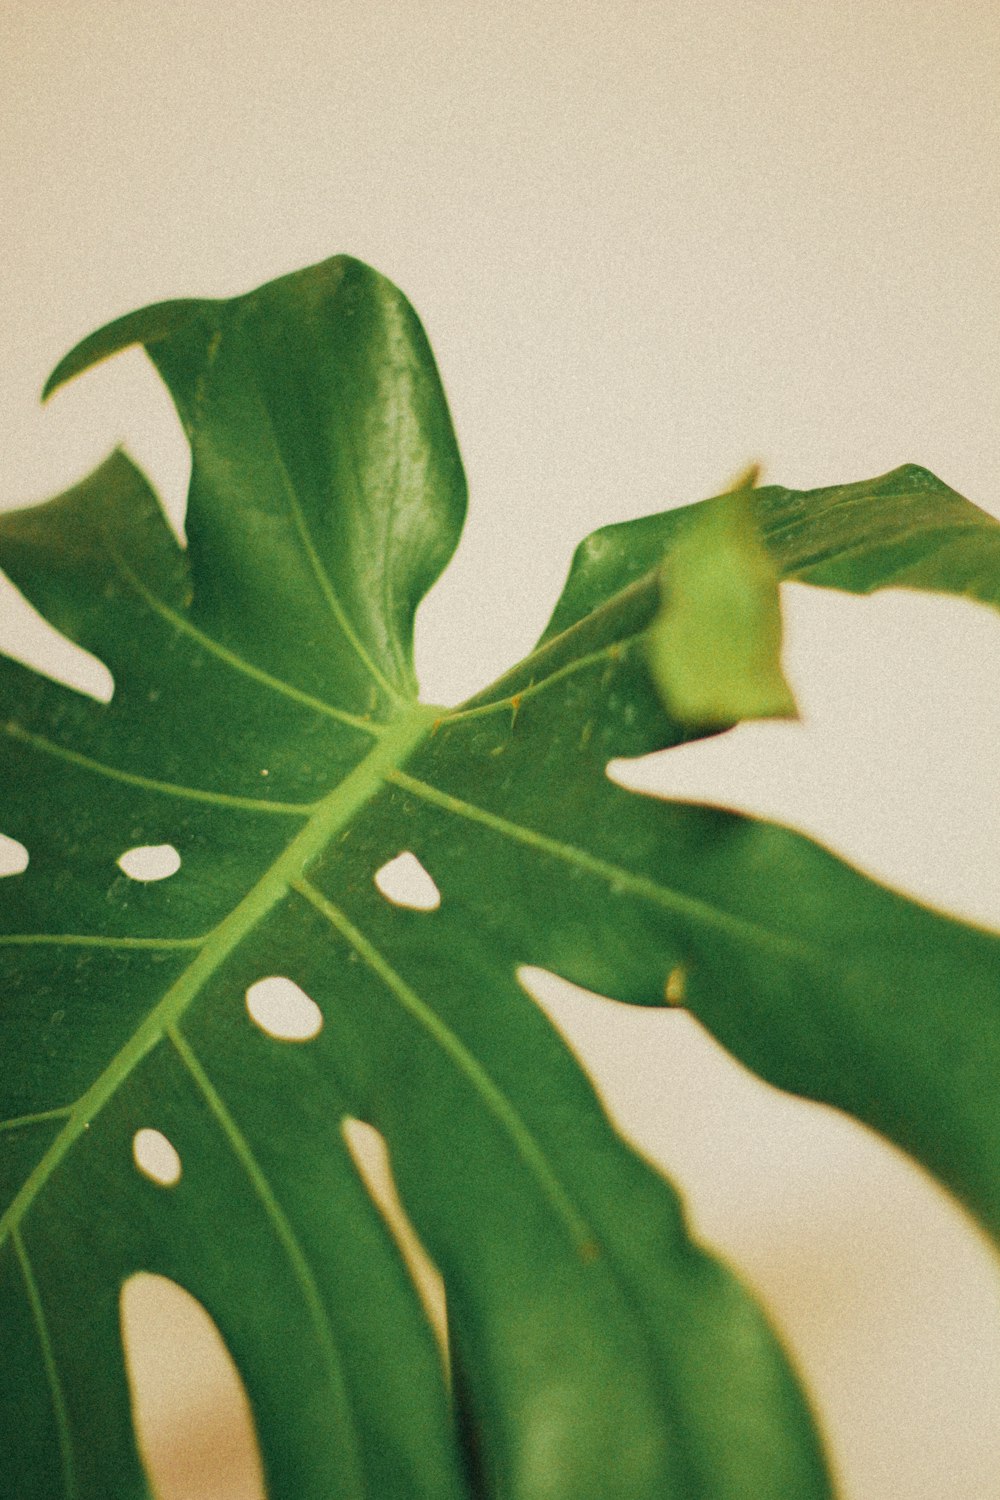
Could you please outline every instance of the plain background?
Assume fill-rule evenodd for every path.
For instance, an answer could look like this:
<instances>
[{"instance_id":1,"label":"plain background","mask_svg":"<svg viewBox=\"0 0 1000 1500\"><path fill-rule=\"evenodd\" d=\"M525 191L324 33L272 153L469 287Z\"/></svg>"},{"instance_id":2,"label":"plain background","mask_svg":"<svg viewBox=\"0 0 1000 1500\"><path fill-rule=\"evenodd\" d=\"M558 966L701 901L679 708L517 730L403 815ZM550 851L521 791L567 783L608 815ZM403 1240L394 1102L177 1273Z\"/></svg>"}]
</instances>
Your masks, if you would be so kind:
<instances>
[{"instance_id":1,"label":"plain background","mask_svg":"<svg viewBox=\"0 0 1000 1500\"><path fill-rule=\"evenodd\" d=\"M529 649L559 589L573 544L592 527L713 494L751 458L763 460L766 477L798 488L861 479L913 460L999 516L1000 14L994 0L886 0L881 4L714 0L685 3L316 3L0 0L0 437L2 505L28 504L70 484L123 439L180 515L186 458L170 407L142 355L129 353L66 390L43 412L36 397L49 367L76 338L120 312L168 296L231 294L341 250L367 259L402 285L424 319L442 370L470 477L471 518L455 564L420 617L419 659L425 698L454 702ZM955 1205L898 1155L846 1120L759 1087L681 1016L629 1012L550 983L539 992L595 1075L620 1124L683 1185L698 1230L739 1264L771 1308L815 1396L848 1500L988 1500L1000 1477L1000 1286L995 1262ZM803 724L758 726L621 773L651 792L706 798L793 822L882 878L966 917L1000 928L1000 814L996 803L1000 624L973 605L896 594L865 602L786 587L789 672L801 695ZM173 1500L254 1493L196 1394L218 1388L178 1342L176 1313L153 1297L140 1315L135 1369L166 1382L148 1406L166 1426ZM9 590L2 595L4 647L83 684L89 667L56 645ZM208 1475L209 1455L230 1472L228 1481Z\"/></svg>"}]
</instances>

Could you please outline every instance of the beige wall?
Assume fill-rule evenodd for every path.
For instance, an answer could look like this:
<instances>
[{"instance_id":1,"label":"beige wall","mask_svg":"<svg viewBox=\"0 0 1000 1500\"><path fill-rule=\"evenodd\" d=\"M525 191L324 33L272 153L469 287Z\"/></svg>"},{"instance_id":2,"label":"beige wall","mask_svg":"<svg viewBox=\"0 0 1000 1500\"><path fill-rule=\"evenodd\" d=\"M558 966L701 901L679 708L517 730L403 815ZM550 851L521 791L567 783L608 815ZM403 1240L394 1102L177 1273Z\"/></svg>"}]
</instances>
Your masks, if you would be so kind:
<instances>
[{"instance_id":1,"label":"beige wall","mask_svg":"<svg viewBox=\"0 0 1000 1500\"><path fill-rule=\"evenodd\" d=\"M35 396L50 365L77 336L120 312L164 296L228 293L343 249L369 260L401 283L422 314L439 357L471 477L473 511L459 558L421 617L420 657L426 697L454 701L523 652L545 619L574 542L594 525L707 495L754 456L772 479L800 487L857 479L915 460L1000 516L999 12L992 0L887 0L882 4L715 0L680 3L303 4L1 0L0 7L0 504L27 503L69 483L123 438L177 508L183 501L185 458L170 408L140 356L127 355L38 409ZM599 1077L620 1122L684 1184L700 1229L739 1262L767 1298L818 1398L850 1500L987 1500L1000 1475L1000 1288L994 1264L952 1204L898 1157L844 1121L757 1087L678 1016L631 1013L549 986L546 1002ZM788 589L789 665L806 709L803 726L758 726L626 773L649 790L712 798L790 820L922 897L1000 928L999 710L1000 626L972 606L897 596L867 603ZM3 636L29 655L52 649L7 593Z\"/></svg>"}]
</instances>

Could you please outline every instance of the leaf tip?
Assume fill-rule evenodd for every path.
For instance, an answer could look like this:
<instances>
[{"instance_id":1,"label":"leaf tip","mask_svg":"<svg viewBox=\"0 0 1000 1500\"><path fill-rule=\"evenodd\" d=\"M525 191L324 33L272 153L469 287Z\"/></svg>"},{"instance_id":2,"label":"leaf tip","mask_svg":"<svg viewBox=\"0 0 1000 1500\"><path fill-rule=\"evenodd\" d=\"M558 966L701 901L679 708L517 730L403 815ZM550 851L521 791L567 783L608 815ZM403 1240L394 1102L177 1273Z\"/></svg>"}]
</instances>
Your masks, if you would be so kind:
<instances>
[{"instance_id":1,"label":"leaf tip","mask_svg":"<svg viewBox=\"0 0 1000 1500\"><path fill-rule=\"evenodd\" d=\"M761 461L755 460L747 464L743 468L726 488L725 493L741 493L758 487L763 471L763 465Z\"/></svg>"}]
</instances>

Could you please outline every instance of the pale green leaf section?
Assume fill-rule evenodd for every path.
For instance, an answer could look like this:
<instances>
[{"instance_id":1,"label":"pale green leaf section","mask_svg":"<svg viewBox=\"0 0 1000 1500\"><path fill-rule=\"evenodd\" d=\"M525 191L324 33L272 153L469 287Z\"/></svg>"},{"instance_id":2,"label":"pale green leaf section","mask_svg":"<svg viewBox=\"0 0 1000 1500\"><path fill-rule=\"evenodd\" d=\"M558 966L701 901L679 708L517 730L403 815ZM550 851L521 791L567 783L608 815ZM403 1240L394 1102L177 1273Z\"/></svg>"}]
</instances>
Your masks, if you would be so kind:
<instances>
[{"instance_id":1,"label":"pale green leaf section","mask_svg":"<svg viewBox=\"0 0 1000 1500\"><path fill-rule=\"evenodd\" d=\"M756 480L756 470L750 470L726 497L701 512L666 555L659 577L663 603L647 635L650 669L672 717L687 729L704 730L725 728L741 720L796 717L796 704L781 667L782 629L778 574L760 534L750 493Z\"/></svg>"}]
</instances>

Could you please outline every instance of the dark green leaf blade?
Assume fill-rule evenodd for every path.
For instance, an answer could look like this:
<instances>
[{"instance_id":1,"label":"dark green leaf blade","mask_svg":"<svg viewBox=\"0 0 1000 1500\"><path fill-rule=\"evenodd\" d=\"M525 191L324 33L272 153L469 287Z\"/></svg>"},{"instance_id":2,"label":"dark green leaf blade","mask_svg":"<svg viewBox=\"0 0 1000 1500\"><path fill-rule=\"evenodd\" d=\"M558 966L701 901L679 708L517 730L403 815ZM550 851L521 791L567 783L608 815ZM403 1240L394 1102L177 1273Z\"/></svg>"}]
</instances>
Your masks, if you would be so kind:
<instances>
[{"instance_id":1,"label":"dark green leaf blade","mask_svg":"<svg viewBox=\"0 0 1000 1500\"><path fill-rule=\"evenodd\" d=\"M55 369L46 393L94 363L133 343L143 343L170 390L191 443L193 464L187 519L195 625L258 666L320 696L339 692L345 709L383 714L398 698L413 698L412 631L415 608L452 554L465 516L465 482L440 381L423 329L406 299L383 276L342 255L233 299L164 303L130 315L89 337Z\"/></svg>"},{"instance_id":2,"label":"dark green leaf blade","mask_svg":"<svg viewBox=\"0 0 1000 1500\"><path fill-rule=\"evenodd\" d=\"M107 1492L107 1461L138 1486L116 1318L118 1287L137 1268L173 1276L204 1302L234 1353L249 1391L273 1497L420 1496L457 1500L468 1490L439 1361L416 1295L342 1139L345 1118L365 1119L384 1132L405 1203L443 1274L483 1493L556 1500L825 1500L831 1491L808 1410L765 1320L735 1280L690 1240L674 1193L615 1136L581 1073L515 980L517 965L535 962L622 999L652 1004L680 994L731 1044L802 1092L840 1089L847 1105L908 1145L988 1216L996 1207L995 1176L983 1150L996 1121L965 1094L993 1058L997 942L890 896L794 834L708 810L655 805L611 786L606 760L678 742L691 733L666 711L649 673L648 631L660 605L657 569L676 519L653 518L585 553L539 651L454 713L416 705L409 653L414 605L454 547L463 501L457 455L430 355L410 309L376 273L342 258L227 303L173 303L126 319L80 346L55 381L133 341L144 342L172 391L193 445L187 553L176 547L141 476L121 457L59 502L0 521L0 561L52 620L111 663L117 687L110 705L87 702L9 662L0 680L10 771L2 824L30 849L29 869L0 886L0 958L4 962L8 1195L0 1220L0 1268L22 1353L0 1369L0 1407L30 1369L29 1418L44 1455L26 1472L40 1497L57 1471L78 1500ZM796 496L757 516L781 571L860 587L941 566L949 586L988 591L966 543L981 524L908 470L860 517L852 497L798 510ZM269 974L291 978L319 1002L323 1029L300 1043L265 1035L248 1014L247 989ZM440 887L439 911L405 911L379 894L374 873L402 849L415 851ZM958 1061L936 1088L891 980L910 986ZM168 1187L136 1172L130 1146L138 1127L162 1128L180 1152L181 1181ZM177 876L139 889L115 865L124 846L173 842L183 858ZM955 1127L944 1150L904 1089L881 1090L904 1042L911 1096ZM895 938L910 944L904 967L874 967ZM205 1233L214 1206L225 1205L236 1235ZM83 1242L92 1248L78 1297L69 1270ZM972 1057L971 1017L987 1018L982 1058Z\"/></svg>"},{"instance_id":3,"label":"dark green leaf blade","mask_svg":"<svg viewBox=\"0 0 1000 1500\"><path fill-rule=\"evenodd\" d=\"M250 1146L238 1150L217 1097L200 1088L167 1029L273 899L266 877L332 788L345 788L348 810L379 783L366 761L383 753L379 719L409 686L405 674L414 605L453 547L464 505L460 470L435 370L418 324L400 295L364 267L333 263L261 295L270 307L187 304L101 336L76 358L77 368L145 333L175 365L175 390L196 449L190 548L179 550L144 479L121 454L60 500L0 521L1 561L24 592L61 629L108 661L116 681L111 704L96 705L5 660L0 666L6 768L3 825L24 835L30 866L0 890L7 1064L0 1152L4 1172L3 1237L27 1256L60 1391L58 1432L77 1495L106 1494L110 1470L125 1490L130 1461L137 1476L117 1321L117 1285L134 1269L160 1269L200 1295L238 1359L254 1408L273 1495L458 1495L461 1487L439 1363L419 1302L340 1137L335 1071L323 1087L324 1144L311 1138L318 1104L285 1130L281 1189L292 1201L293 1225ZM298 358L307 335L354 380L346 403L320 381L319 471L276 502L258 443L257 489L231 473L204 480L197 454L236 442L246 406L247 367L278 365L278 350L246 347L276 313ZM267 654L268 641L281 630L284 585L306 597L318 576L304 535L290 536L289 513L336 538L336 562L378 615L392 695L374 693L358 616L344 631L325 602L306 633L298 610L299 656L323 661L319 693L298 661ZM236 500L222 552L242 527L253 540L232 593L249 590L269 615L270 633L234 613L235 630L208 607L221 556L214 514ZM183 1147L181 1184L168 1190L140 1178L130 1157L131 1134L144 1125L167 1129ZM127 879L115 862L129 846L172 842L183 856L178 877L144 886ZM257 369L264 414L279 428L296 396L294 377ZM25 1392L16 1359L4 1363L4 1392L52 1423L53 1381ZM83 1253L75 1222L83 1226L93 1290L81 1306L78 1278L49 1264L57 1239L71 1256ZM258 1135L275 1042L268 1041L242 1085L253 1087ZM205 1243L206 1204L229 1202L239 1230L212 1245ZM81 1205L111 1196L117 1212L99 1239ZM390 478L398 505L368 536L365 508L378 509ZM42 1495L52 1481L39 1450L27 1464ZM241 991L225 997L242 1031L252 1031ZM39 1318L25 1326L25 1361L38 1360ZM325 1215L339 1204L350 1232L331 1234ZM292 1380L271 1351L296 1350ZM354 488L321 472L350 464ZM277 545L260 553L269 513ZM258 902L231 926L249 891Z\"/></svg>"},{"instance_id":4,"label":"dark green leaf blade","mask_svg":"<svg viewBox=\"0 0 1000 1500\"><path fill-rule=\"evenodd\" d=\"M59 380L130 341L145 340L181 411L195 452L186 553L177 548L141 475L120 455L60 501L0 521L0 562L55 624L110 662L117 686L110 705L89 702L8 662L2 680L9 769L2 820L29 848L29 868L0 888L0 950L5 972L7 1172L0 1236L31 1268L17 1279L24 1356L4 1363L0 1399L28 1401L39 1434L54 1431L76 1500L106 1491L108 1462L138 1485L117 1319L118 1287L136 1269L172 1276L203 1301L235 1356L251 1399L272 1496L460 1496L466 1486L439 1364L418 1300L341 1139L344 1118L369 1119L386 1133L405 1200L443 1271L488 1489L519 1498L734 1500L746 1492L822 1500L830 1493L811 1419L767 1324L732 1277L691 1244L671 1190L635 1161L609 1128L589 1087L513 977L468 931L465 964L453 924L419 926L375 891L374 868L437 822L435 811L398 825L409 798L390 780L433 731L437 712L412 704L407 662L413 605L452 547L460 513L457 459L432 365L399 294L356 263L333 262L229 304L187 303L141 313L89 341L56 373ZM301 1045L262 1036L247 1013L248 986L273 973L298 981L322 1002L323 1030ZM179 849L182 869L168 880L137 886L115 864L125 846L165 841ZM138 1128L163 1130L178 1152L183 1174L171 1187L137 1173L130 1149ZM232 1234L205 1234L211 1205L225 1205ZM625 1227L628 1206L642 1203L645 1229L636 1237ZM53 1476L40 1453L30 1481L42 1495ZM83 1242L89 1249L84 1283L69 1274Z\"/></svg>"},{"instance_id":5,"label":"dark green leaf blade","mask_svg":"<svg viewBox=\"0 0 1000 1500\"><path fill-rule=\"evenodd\" d=\"M607 883L621 864L679 897L673 921L675 992L726 1046L771 1083L850 1111L904 1147L954 1191L996 1239L1000 1234L1000 1112L996 1083L1000 1061L1000 938L911 903L855 873L817 846L785 829L711 809L645 803L604 784L582 820L566 801L549 834L598 857ZM657 627L656 576L688 538L706 530L729 497L603 529L581 543L560 601L539 646L514 675L521 733L550 736L552 766L560 754L593 755L594 774L613 756L633 756L668 747L699 733L653 701L642 651ZM895 585L953 593L1000 608L1000 524L921 468L906 466L871 482L801 493L771 487L751 492L758 525L780 576L863 593ZM592 928L587 949L552 958L548 966L602 992L644 1003L662 1003L662 953L671 950L664 931L650 939L641 900L630 919L631 957L640 975L644 948L651 964L630 992L602 957L618 922L599 937ZM504 718L506 680L469 704L469 725ZM584 645L596 622L628 618L637 629L608 629L614 644L594 657ZM565 776L551 772L553 794L544 803L551 821ZM759 943L773 946L774 966L751 959ZM515 772L497 803L506 813ZM688 939L705 923L693 949Z\"/></svg>"},{"instance_id":6,"label":"dark green leaf blade","mask_svg":"<svg viewBox=\"0 0 1000 1500\"><path fill-rule=\"evenodd\" d=\"M775 485L755 489L752 495L757 524L780 577L865 594L890 585L948 592L996 606L1000 603L1000 529L994 519L919 466L907 464L877 479L808 491L791 491ZM567 582L539 644L544 644L656 569L674 544L707 509L720 506L724 496L598 529L577 548Z\"/></svg>"},{"instance_id":7,"label":"dark green leaf blade","mask_svg":"<svg viewBox=\"0 0 1000 1500\"><path fill-rule=\"evenodd\" d=\"M811 1420L767 1322L734 1277L691 1241L675 1194L625 1147L596 1106L590 1088L543 1016L513 982L515 961L533 961L534 932L546 922L548 898L529 859L518 907L503 916L490 897L510 891L506 853L492 848L481 881L468 879L469 862L484 846L456 819L414 795L410 769L389 775L398 793L372 803L344 841L298 889L342 936L346 961L358 958L368 971L368 988L355 979L355 996L373 1007L359 1022L378 1057L359 1105L389 1139L401 1190L422 1235L445 1274L452 1325L492 1494L624 1495L731 1496L828 1495L828 1482ZM394 848L401 824L442 891L441 908L433 913L392 911L374 895L361 874ZM443 727L410 764L435 761ZM535 1450L545 1435L544 1464Z\"/></svg>"},{"instance_id":8,"label":"dark green leaf blade","mask_svg":"<svg viewBox=\"0 0 1000 1500\"><path fill-rule=\"evenodd\" d=\"M644 633L626 633L604 653L583 648L574 662L565 660L573 641L587 632L585 619L531 657L534 681L519 689L516 715L502 692L455 714L397 783L441 813L441 830L459 817L478 846L474 865L491 875L463 897L472 923L487 924L500 946L515 892L530 894L519 938L509 945L510 960L533 963L611 997L637 1004L683 1003L746 1064L779 1086L845 1109L900 1144L946 1183L995 1237L1000 1238L1000 937L928 910L859 874L809 839L769 823L720 810L640 797L616 787L603 773L609 759L679 743L686 731L669 720L650 681ZM642 596L652 611L652 590L633 585L589 618L622 618Z\"/></svg>"}]
</instances>

